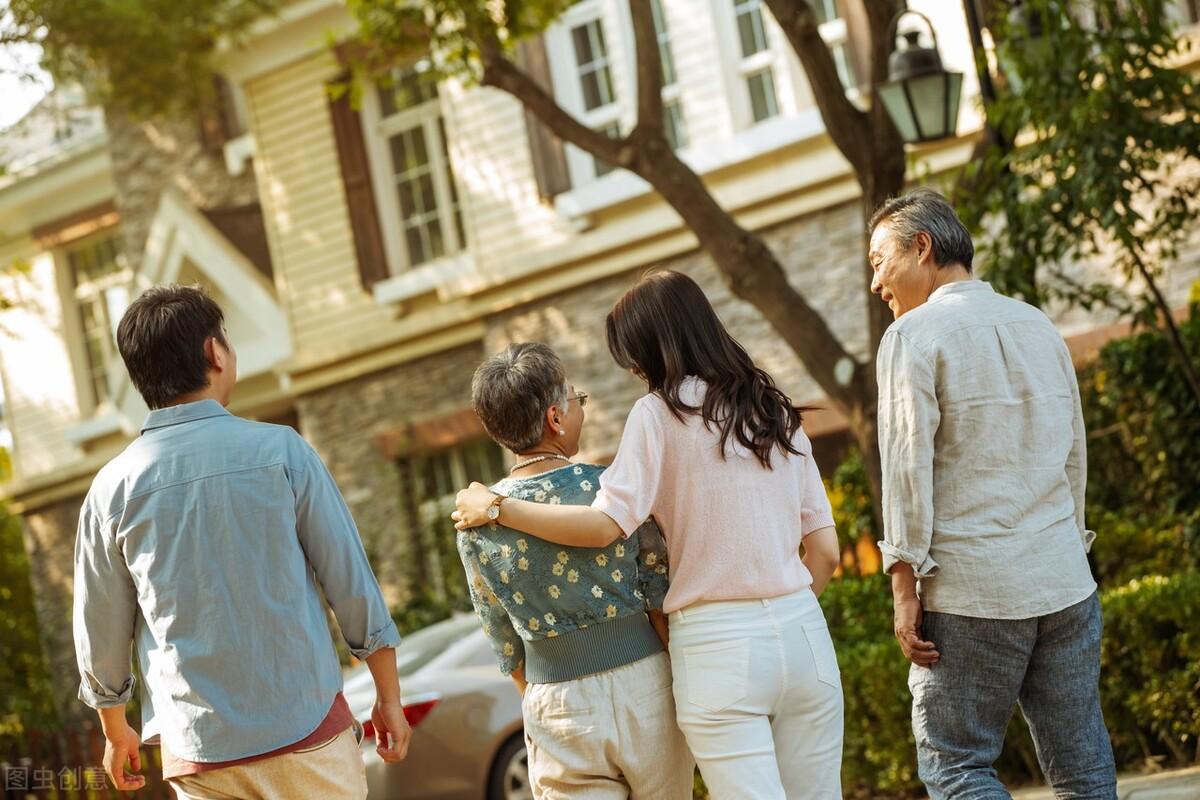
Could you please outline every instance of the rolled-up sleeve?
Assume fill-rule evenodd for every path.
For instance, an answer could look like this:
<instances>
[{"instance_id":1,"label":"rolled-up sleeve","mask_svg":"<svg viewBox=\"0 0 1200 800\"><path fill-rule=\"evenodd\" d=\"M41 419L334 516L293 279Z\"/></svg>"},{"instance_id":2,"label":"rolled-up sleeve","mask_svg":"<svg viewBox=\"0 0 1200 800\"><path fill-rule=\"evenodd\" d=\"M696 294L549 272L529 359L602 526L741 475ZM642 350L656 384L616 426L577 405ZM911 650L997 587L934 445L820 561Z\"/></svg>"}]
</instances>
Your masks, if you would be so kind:
<instances>
[{"instance_id":1,"label":"rolled-up sleeve","mask_svg":"<svg viewBox=\"0 0 1200 800\"><path fill-rule=\"evenodd\" d=\"M315 451L296 434L296 455L291 466L291 480L295 494L297 531L300 543L331 608L350 651L356 658L363 659L382 648L399 646L401 639L370 565L354 521L332 477Z\"/></svg>"},{"instance_id":2,"label":"rolled-up sleeve","mask_svg":"<svg viewBox=\"0 0 1200 800\"><path fill-rule=\"evenodd\" d=\"M74 559L73 633L81 680L78 696L86 705L97 709L124 705L132 699L135 685L131 662L131 653L138 610L136 588L123 555L89 501L85 500L79 519Z\"/></svg>"},{"instance_id":3,"label":"rolled-up sleeve","mask_svg":"<svg viewBox=\"0 0 1200 800\"><path fill-rule=\"evenodd\" d=\"M494 653L502 673L508 675L524 665L524 643L512 623L511 619L488 584L480 567L476 536L474 532L458 533L457 546L463 564L473 608Z\"/></svg>"},{"instance_id":4,"label":"rolled-up sleeve","mask_svg":"<svg viewBox=\"0 0 1200 800\"><path fill-rule=\"evenodd\" d=\"M659 490L664 436L658 421L648 406L649 398L643 398L634 405L627 419L617 453L612 463L600 477L600 489L591 507L603 512L615 521L627 538L650 517Z\"/></svg>"},{"instance_id":5,"label":"rolled-up sleeve","mask_svg":"<svg viewBox=\"0 0 1200 800\"><path fill-rule=\"evenodd\" d=\"M889 572L899 561L911 564L918 578L933 577L939 568L930 555L933 526L933 487L934 441L940 422L940 414L932 366L925 355L900 333L893 330L885 334L880 346L877 363L879 394L878 430L882 464L884 540L880 542L884 571Z\"/></svg>"},{"instance_id":6,"label":"rolled-up sleeve","mask_svg":"<svg viewBox=\"0 0 1200 800\"><path fill-rule=\"evenodd\" d=\"M654 520L649 520L637 529L638 543L638 570L637 585L646 611L661 611L669 586L669 577L668 550L661 530Z\"/></svg>"}]
</instances>

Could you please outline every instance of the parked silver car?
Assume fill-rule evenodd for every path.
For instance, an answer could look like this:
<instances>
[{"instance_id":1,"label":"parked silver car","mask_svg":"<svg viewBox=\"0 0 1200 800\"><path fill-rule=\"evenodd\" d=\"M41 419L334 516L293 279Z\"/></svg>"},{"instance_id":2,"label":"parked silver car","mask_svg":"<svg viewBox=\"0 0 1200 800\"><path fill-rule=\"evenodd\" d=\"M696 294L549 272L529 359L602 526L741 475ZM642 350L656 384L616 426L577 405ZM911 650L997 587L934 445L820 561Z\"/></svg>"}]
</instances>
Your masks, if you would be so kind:
<instances>
[{"instance_id":1,"label":"parked silver car","mask_svg":"<svg viewBox=\"0 0 1200 800\"><path fill-rule=\"evenodd\" d=\"M406 717L414 730L406 760L398 764L386 764L377 756L370 718L376 691L367 667L362 664L344 675L344 694L355 717L367 729L362 748L371 800L532 800L523 735L520 696L510 679L502 675L478 622L473 615L459 615L408 635L396 652Z\"/></svg>"}]
</instances>

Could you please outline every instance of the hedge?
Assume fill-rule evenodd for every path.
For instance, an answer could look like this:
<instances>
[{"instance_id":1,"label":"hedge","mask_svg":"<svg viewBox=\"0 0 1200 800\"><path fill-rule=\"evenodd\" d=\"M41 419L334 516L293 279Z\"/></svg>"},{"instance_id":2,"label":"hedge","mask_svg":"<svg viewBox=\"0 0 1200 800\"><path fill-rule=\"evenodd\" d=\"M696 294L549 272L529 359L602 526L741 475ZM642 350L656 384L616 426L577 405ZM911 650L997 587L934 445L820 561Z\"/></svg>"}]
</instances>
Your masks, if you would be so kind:
<instances>
[{"instance_id":1,"label":"hedge","mask_svg":"<svg viewBox=\"0 0 1200 800\"><path fill-rule=\"evenodd\" d=\"M1105 629L1102 647L1102 700L1119 767L1129 771L1153 763L1182 766L1200 758L1200 572L1190 571L1178 575L1145 577L1101 592ZM837 648L845 695L846 718L843 779L846 796L901 797L919 791L909 713L911 698L907 686L908 666L892 636L890 591L884 576L833 581L820 598ZM1040 779L1031 742L1021 716L1015 713L997 769L1011 786Z\"/></svg>"}]
</instances>

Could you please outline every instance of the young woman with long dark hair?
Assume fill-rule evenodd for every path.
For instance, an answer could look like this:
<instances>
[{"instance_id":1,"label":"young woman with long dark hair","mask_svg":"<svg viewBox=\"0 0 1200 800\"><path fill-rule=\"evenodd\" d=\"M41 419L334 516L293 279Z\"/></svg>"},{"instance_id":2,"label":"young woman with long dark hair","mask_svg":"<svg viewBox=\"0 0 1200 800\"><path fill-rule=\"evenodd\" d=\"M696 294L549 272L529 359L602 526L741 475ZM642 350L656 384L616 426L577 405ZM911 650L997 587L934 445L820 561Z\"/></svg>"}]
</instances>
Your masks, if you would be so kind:
<instances>
[{"instance_id":1,"label":"young woman with long dark hair","mask_svg":"<svg viewBox=\"0 0 1200 800\"><path fill-rule=\"evenodd\" d=\"M828 629L816 598L836 567L839 552L830 508L798 409L725 329L700 287L683 273L661 272L646 276L618 301L606 319L608 345L616 362L646 381L649 391L631 410L617 453L591 506L554 506L500 497L478 483L460 493L454 519L459 530L493 521L566 546L615 547L652 515L660 525L668 545L672 573L663 611L669 613L671 659L678 720L714 799L839 798L843 718L841 679Z\"/></svg>"}]
</instances>

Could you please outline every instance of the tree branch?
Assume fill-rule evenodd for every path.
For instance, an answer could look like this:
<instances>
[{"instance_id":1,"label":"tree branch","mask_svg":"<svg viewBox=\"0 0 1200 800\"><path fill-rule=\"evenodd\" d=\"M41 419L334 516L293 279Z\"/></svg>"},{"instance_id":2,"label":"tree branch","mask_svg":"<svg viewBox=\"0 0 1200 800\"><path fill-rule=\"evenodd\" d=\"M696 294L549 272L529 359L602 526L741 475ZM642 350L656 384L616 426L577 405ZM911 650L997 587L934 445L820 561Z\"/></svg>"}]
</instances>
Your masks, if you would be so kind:
<instances>
[{"instance_id":1,"label":"tree branch","mask_svg":"<svg viewBox=\"0 0 1200 800\"><path fill-rule=\"evenodd\" d=\"M614 165L626 167L633 161L633 155L628 140L612 138L581 123L566 111L528 75L505 57L497 44L487 42L478 44L483 64L482 84L502 90L513 96L532 112L558 137Z\"/></svg>"},{"instance_id":2,"label":"tree branch","mask_svg":"<svg viewBox=\"0 0 1200 800\"><path fill-rule=\"evenodd\" d=\"M859 174L870 171L873 165L869 145L871 134L866 114L854 106L847 97L831 53L820 33L818 23L814 13L806 0L765 0L766 4L783 30L803 67L829 136Z\"/></svg>"},{"instance_id":3,"label":"tree branch","mask_svg":"<svg viewBox=\"0 0 1200 800\"><path fill-rule=\"evenodd\" d=\"M646 135L659 138L663 137L663 116L662 97L663 69L650 0L628 0L635 42L637 77L637 98L638 116L635 131L644 131Z\"/></svg>"},{"instance_id":4,"label":"tree branch","mask_svg":"<svg viewBox=\"0 0 1200 800\"><path fill-rule=\"evenodd\" d=\"M483 83L511 94L561 139L613 164L621 165L651 184L697 236L734 294L755 305L768 321L800 356L812 377L848 416L861 417L864 406L874 406L873 374L847 352L818 311L790 283L780 261L758 236L742 227L730 213L720 206L698 175L658 138L661 147L643 147L639 138L612 139L580 123L518 67L506 59L497 42L477 43L483 63ZM838 363L848 358L856 367L848 384L837 381ZM658 62L656 40L652 39L656 66ZM631 0L646 5L648 0Z\"/></svg>"}]
</instances>

